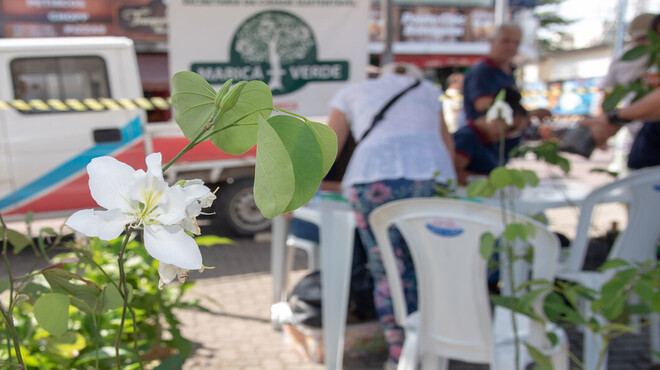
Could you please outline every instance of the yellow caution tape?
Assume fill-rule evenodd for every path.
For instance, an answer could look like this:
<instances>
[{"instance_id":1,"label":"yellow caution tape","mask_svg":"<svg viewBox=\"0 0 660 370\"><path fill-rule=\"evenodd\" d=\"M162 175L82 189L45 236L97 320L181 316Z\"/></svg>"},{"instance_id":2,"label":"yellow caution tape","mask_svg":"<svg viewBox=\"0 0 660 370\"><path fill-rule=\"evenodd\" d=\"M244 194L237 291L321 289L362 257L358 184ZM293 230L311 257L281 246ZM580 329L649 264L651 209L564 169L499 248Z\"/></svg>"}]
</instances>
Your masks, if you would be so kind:
<instances>
[{"instance_id":1,"label":"yellow caution tape","mask_svg":"<svg viewBox=\"0 0 660 370\"><path fill-rule=\"evenodd\" d=\"M57 111L69 111L70 109L65 103L58 99L51 99L47 100L48 105Z\"/></svg>"},{"instance_id":2,"label":"yellow caution tape","mask_svg":"<svg viewBox=\"0 0 660 370\"><path fill-rule=\"evenodd\" d=\"M88 110L86 106L83 103L76 99L66 99L65 102L68 106L74 110L79 111L84 111Z\"/></svg>"},{"instance_id":3,"label":"yellow caution tape","mask_svg":"<svg viewBox=\"0 0 660 370\"><path fill-rule=\"evenodd\" d=\"M104 98L94 99L90 98L82 99L67 99L63 100L57 99L47 99L46 101L39 99L32 99L28 101L19 99L8 101L0 101L0 110L16 109L22 112L29 112L33 111L38 112L59 111L63 112L68 111L97 111L127 109L131 110L138 109L143 109L148 111L155 110L169 110L171 107L171 98L156 97L148 98L140 97L131 99L127 98L116 99Z\"/></svg>"}]
</instances>

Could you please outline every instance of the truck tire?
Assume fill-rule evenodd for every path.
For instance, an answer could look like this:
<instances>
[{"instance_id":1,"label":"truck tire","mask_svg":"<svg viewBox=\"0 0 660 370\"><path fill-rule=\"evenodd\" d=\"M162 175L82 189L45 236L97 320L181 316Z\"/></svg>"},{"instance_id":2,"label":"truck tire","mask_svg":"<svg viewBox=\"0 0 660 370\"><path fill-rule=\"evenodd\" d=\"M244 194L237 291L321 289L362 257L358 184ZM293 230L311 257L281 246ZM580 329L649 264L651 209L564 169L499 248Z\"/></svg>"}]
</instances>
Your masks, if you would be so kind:
<instances>
[{"instance_id":1,"label":"truck tire","mask_svg":"<svg viewBox=\"0 0 660 370\"><path fill-rule=\"evenodd\" d=\"M215 223L220 229L231 233L238 236L251 236L259 232L269 230L271 224L271 220L264 217L254 202L253 188L254 178L242 178L236 180L232 183L226 183L220 186L215 203Z\"/></svg>"}]
</instances>

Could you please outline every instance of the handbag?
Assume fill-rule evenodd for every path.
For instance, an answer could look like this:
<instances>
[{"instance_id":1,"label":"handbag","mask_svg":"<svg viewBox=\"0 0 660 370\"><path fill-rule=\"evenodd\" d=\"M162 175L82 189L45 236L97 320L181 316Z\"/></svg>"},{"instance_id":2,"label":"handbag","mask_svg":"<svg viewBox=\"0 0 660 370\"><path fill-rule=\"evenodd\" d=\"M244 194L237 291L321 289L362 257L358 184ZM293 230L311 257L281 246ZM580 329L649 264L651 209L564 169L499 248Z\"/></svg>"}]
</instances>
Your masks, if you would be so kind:
<instances>
[{"instance_id":1,"label":"handbag","mask_svg":"<svg viewBox=\"0 0 660 370\"><path fill-rule=\"evenodd\" d=\"M409 91L420 85L421 80L416 80L414 83L390 99L380 110L374 117L370 126L363 134L357 142L352 135L348 135L348 137L333 165L324 179L324 180L335 181L341 181L343 177L353 153L358 143L362 141L384 117L385 114L390 107L401 97Z\"/></svg>"}]
</instances>

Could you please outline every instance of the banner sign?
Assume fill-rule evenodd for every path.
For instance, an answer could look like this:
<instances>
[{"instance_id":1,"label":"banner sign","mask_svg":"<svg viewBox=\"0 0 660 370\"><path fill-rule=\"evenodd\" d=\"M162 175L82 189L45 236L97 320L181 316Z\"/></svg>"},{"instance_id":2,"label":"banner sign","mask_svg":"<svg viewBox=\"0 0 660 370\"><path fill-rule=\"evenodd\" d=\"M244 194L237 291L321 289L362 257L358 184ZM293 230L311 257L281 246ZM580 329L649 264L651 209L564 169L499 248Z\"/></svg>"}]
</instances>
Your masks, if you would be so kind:
<instances>
[{"instance_id":1,"label":"banner sign","mask_svg":"<svg viewBox=\"0 0 660 370\"><path fill-rule=\"evenodd\" d=\"M0 2L0 17L3 27L3 37L50 37L73 36L126 36L138 41L156 41L165 42L167 38L167 19L165 15L166 4L161 0L5 0Z\"/></svg>"},{"instance_id":2,"label":"banner sign","mask_svg":"<svg viewBox=\"0 0 660 370\"><path fill-rule=\"evenodd\" d=\"M368 36L367 31L369 2L360 0L169 0L168 4L170 73L185 70L191 70L201 75L216 88L227 80L262 80L272 89L275 106L309 116L329 114L329 101L337 90L349 83L365 79L368 60Z\"/></svg>"}]
</instances>

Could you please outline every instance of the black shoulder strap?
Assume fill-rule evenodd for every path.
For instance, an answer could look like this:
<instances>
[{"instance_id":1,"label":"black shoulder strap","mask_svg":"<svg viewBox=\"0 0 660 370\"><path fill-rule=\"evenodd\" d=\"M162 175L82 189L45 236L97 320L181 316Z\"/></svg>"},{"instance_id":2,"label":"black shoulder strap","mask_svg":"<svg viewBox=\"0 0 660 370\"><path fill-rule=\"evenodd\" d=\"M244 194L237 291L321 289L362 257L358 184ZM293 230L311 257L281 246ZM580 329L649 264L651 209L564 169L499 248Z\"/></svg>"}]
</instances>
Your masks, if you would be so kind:
<instances>
[{"instance_id":1,"label":"black shoulder strap","mask_svg":"<svg viewBox=\"0 0 660 370\"><path fill-rule=\"evenodd\" d=\"M413 84L402 91L395 96L388 102L384 105L380 111L374 116L371 126L368 128L357 142L362 141L371 131L376 125L376 124L382 120L386 112L398 99L409 91L421 84L421 80L416 80Z\"/></svg>"}]
</instances>

